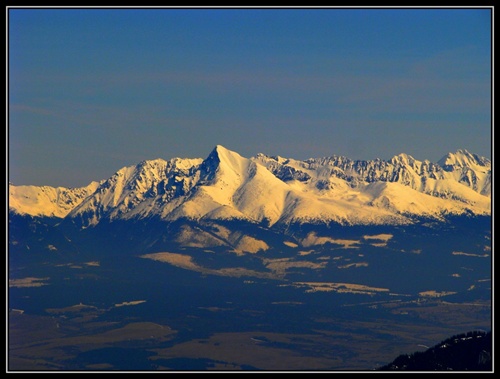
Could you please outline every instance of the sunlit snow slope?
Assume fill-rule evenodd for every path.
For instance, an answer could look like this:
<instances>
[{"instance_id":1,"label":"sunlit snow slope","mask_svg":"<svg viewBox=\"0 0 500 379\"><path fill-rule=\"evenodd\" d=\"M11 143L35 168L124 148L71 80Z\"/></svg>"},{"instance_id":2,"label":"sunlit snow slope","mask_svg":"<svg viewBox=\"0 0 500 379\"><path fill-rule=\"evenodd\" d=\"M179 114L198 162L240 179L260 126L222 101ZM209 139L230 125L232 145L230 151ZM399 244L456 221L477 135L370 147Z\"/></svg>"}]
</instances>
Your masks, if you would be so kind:
<instances>
[{"instance_id":1,"label":"sunlit snow slope","mask_svg":"<svg viewBox=\"0 0 500 379\"><path fill-rule=\"evenodd\" d=\"M419 161L406 154L400 154L389 160L354 161L340 155L302 161L260 154L249 159L218 144L205 160L176 158L166 161L162 159L150 160L118 170L112 177L99 183L95 182L84 188L74 189L9 185L9 209L18 213L38 216L65 217L85 227L96 225L102 220L157 218L169 221L184 218L195 220L222 220L237 219L260 223L268 226L293 222L338 222L342 224L399 224L411 222L412 218L421 216L442 219L451 214L491 215L491 161L463 150L445 155L439 162Z\"/></svg>"}]
</instances>

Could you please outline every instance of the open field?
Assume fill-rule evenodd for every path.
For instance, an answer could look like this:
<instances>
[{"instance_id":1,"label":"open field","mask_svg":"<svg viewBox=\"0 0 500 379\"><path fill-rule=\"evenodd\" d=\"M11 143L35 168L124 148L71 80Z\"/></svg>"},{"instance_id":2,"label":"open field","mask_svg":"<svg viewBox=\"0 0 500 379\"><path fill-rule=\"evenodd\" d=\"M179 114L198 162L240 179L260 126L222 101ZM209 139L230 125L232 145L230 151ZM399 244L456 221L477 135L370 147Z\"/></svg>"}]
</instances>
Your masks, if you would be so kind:
<instances>
[{"instance_id":1,"label":"open field","mask_svg":"<svg viewBox=\"0 0 500 379\"><path fill-rule=\"evenodd\" d=\"M119 321L104 321L112 310L80 305L59 309L47 309L47 316L29 315L14 311L9 313L9 370L122 370L127 368L127 363L118 357L132 355L142 370L311 370L371 370L390 361L400 354L419 351L461 331L482 328L486 330L492 328L488 320L491 307L488 302L460 304L434 300L416 302L392 301L370 302L344 306L358 315L355 319L317 315L292 332L271 332L265 312L254 309L208 307L189 312L181 323L174 321L179 331L168 325L132 318ZM224 327L224 319L237 317L252 325L239 332ZM307 306L300 303L283 303L271 305L277 308L287 308L292 312L308 312ZM207 328L207 319L209 325L217 323L213 333L201 333L201 328ZM361 316L377 309L378 318ZM191 330L187 337L180 338L179 333L183 329ZM301 318L297 317L296 322L300 324Z\"/></svg>"},{"instance_id":2,"label":"open field","mask_svg":"<svg viewBox=\"0 0 500 379\"><path fill-rule=\"evenodd\" d=\"M312 233L306 230L301 233L310 245L307 249L286 239L276 241L278 247L255 253L237 254L221 247L205 248L187 248L166 244L164 249L137 252L123 244L123 250L89 247L79 255L57 257L40 254L38 260L22 259L12 261L9 270L8 368L13 371L172 370L199 371L216 370L369 371L387 364L400 355L422 351L453 335L479 330L492 330L491 273L491 251L484 248L484 236L477 233L438 234L432 229L364 229L348 230L333 232Z\"/></svg>"}]
</instances>

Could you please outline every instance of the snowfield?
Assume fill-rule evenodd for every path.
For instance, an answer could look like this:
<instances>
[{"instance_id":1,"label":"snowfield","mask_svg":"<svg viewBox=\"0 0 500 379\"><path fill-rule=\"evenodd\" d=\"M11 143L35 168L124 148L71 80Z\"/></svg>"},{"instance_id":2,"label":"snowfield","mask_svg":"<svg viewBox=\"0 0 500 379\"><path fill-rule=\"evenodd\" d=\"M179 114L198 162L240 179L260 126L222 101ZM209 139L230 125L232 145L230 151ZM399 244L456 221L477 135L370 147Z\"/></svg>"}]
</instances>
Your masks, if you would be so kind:
<instances>
[{"instance_id":1,"label":"snowfield","mask_svg":"<svg viewBox=\"0 0 500 379\"><path fill-rule=\"evenodd\" d=\"M218 144L207 158L186 159L182 158L146 160L136 165L122 168L107 180L92 183L82 188L18 186L9 183L9 210L20 214L71 219L83 228L95 226L102 220L143 219L153 217L169 221L185 218L192 220L243 220L268 227L279 224L318 222L336 222L343 225L398 225L412 223L413 217L426 217L444 221L448 215L491 215L491 161L463 150L447 154L437 163L421 162L406 154L400 154L388 160L356 161L337 156L301 161L259 154L252 158L246 158ZM241 246L234 249L254 252L266 249L266 245L255 241L241 241ZM382 237L376 243L388 242ZM305 241L304 247L315 243ZM202 240L210 236L198 236Z\"/></svg>"}]
</instances>

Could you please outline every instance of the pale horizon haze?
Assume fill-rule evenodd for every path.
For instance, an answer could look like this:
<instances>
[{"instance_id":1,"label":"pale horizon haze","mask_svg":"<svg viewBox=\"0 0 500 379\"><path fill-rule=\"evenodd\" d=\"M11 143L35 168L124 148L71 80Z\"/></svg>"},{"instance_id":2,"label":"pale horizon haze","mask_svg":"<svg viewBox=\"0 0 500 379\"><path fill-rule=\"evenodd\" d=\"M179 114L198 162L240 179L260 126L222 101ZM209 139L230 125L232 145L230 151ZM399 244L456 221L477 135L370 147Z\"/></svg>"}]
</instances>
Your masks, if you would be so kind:
<instances>
[{"instance_id":1,"label":"pale horizon haze","mask_svg":"<svg viewBox=\"0 0 500 379\"><path fill-rule=\"evenodd\" d=\"M38 8L9 7L7 11L8 180L16 185L46 185L56 187L80 187L109 177L119 169L147 159L204 158L218 144L249 158L260 153L298 159L340 155L359 160L388 159L399 153L407 153L416 159L436 162L447 153L462 149L492 159L492 8L243 8L237 9L215 8Z\"/></svg>"}]
</instances>

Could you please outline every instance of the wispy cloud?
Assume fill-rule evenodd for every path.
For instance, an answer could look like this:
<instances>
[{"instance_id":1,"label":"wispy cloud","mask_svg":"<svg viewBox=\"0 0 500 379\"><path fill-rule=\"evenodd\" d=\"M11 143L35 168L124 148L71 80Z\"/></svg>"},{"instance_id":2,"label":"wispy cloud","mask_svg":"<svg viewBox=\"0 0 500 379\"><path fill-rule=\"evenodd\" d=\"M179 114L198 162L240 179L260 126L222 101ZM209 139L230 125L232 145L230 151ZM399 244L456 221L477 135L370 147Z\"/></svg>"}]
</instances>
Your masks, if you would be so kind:
<instances>
[{"instance_id":1,"label":"wispy cloud","mask_svg":"<svg viewBox=\"0 0 500 379\"><path fill-rule=\"evenodd\" d=\"M173 96L182 100L182 95L188 93L192 102L207 96L224 102L225 96L229 101L236 95L248 102L269 98L276 100L324 104L338 104L347 109L357 109L361 111L389 110L393 112L421 112L425 113L468 112L485 112L490 102L489 62L476 61L473 56L477 51L471 46L436 53L416 59L403 58L398 62L381 59L366 63L366 70L357 61L354 69L346 68L348 61L344 58L341 63L332 63L331 69L314 70L305 68L292 72L281 67L251 68L238 67L221 69L162 69L154 71L139 70L120 73L116 72L73 76L64 74L36 75L28 80L39 83L40 87L59 87L75 92L88 103L110 99L116 99L126 95L130 102L120 110L115 108L113 114L128 113L124 108L142 106L153 98ZM169 107L169 102L163 102L165 107ZM371 71L370 67L378 68Z\"/></svg>"}]
</instances>

